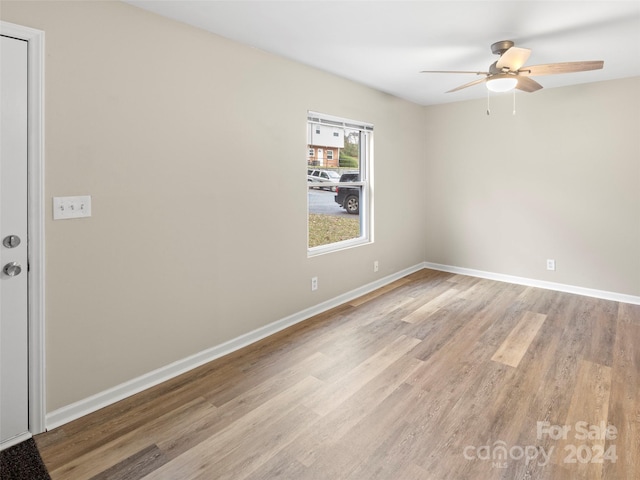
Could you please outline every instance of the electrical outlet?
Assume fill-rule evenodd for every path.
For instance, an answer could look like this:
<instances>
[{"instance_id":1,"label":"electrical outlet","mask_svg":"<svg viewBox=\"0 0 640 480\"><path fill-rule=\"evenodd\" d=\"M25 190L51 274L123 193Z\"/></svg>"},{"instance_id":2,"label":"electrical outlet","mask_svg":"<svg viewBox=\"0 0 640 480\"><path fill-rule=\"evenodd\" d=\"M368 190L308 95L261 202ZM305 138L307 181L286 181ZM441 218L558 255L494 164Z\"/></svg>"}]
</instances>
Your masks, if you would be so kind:
<instances>
[{"instance_id":1,"label":"electrical outlet","mask_svg":"<svg viewBox=\"0 0 640 480\"><path fill-rule=\"evenodd\" d=\"M556 267L555 260L553 259L547 259L547 270L554 271L555 271Z\"/></svg>"},{"instance_id":2,"label":"electrical outlet","mask_svg":"<svg viewBox=\"0 0 640 480\"><path fill-rule=\"evenodd\" d=\"M318 288L318 277L312 277L311 280L311 291L316 291Z\"/></svg>"},{"instance_id":3,"label":"electrical outlet","mask_svg":"<svg viewBox=\"0 0 640 480\"><path fill-rule=\"evenodd\" d=\"M373 268L374 272L378 272L379 268L379 263L376 259L376 261L374 261Z\"/></svg>"}]
</instances>

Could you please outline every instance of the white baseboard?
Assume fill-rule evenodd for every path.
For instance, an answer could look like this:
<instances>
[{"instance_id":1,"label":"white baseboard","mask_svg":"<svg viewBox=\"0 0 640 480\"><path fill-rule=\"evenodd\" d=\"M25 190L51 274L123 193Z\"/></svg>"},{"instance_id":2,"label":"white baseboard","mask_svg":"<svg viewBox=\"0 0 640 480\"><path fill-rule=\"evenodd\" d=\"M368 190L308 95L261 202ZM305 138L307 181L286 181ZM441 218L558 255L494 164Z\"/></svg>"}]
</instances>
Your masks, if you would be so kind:
<instances>
[{"instance_id":1,"label":"white baseboard","mask_svg":"<svg viewBox=\"0 0 640 480\"><path fill-rule=\"evenodd\" d=\"M597 298L632 304L640 305L640 296L636 296L575 286L521 277L477 270L428 262L424 262L423 267L430 269L482 278L504 282L535 287Z\"/></svg>"},{"instance_id":2,"label":"white baseboard","mask_svg":"<svg viewBox=\"0 0 640 480\"><path fill-rule=\"evenodd\" d=\"M418 264L338 296L314 306L264 326L206 350L180 360L104 391L51 412L46 415L46 427L48 431L154 386L260 340L293 325L373 291L401 278L424 268L424 264Z\"/></svg>"},{"instance_id":3,"label":"white baseboard","mask_svg":"<svg viewBox=\"0 0 640 480\"><path fill-rule=\"evenodd\" d=\"M32 434L29 431L24 433L10 439L4 441L0 443L0 451L11 447L29 439L32 438Z\"/></svg>"}]
</instances>

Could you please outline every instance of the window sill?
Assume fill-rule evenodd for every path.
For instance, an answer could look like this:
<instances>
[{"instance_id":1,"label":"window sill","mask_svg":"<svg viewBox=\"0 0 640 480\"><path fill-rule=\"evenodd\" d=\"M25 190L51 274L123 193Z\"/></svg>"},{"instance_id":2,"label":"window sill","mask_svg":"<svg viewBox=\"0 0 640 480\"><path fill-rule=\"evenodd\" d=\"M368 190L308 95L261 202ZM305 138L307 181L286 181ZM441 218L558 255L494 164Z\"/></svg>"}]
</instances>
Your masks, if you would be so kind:
<instances>
[{"instance_id":1,"label":"window sill","mask_svg":"<svg viewBox=\"0 0 640 480\"><path fill-rule=\"evenodd\" d=\"M355 238L357 239L352 239L320 246L309 248L307 250L307 254L308 258L309 258L335 252L346 250L360 246L372 244L373 240L366 238Z\"/></svg>"}]
</instances>

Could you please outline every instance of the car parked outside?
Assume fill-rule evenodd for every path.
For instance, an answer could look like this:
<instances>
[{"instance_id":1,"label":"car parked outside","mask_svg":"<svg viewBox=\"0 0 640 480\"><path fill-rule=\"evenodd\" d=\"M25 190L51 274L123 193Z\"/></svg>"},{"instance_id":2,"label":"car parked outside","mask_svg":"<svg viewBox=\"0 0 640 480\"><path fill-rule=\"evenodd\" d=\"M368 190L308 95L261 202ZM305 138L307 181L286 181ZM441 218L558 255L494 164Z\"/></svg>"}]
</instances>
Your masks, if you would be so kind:
<instances>
[{"instance_id":1,"label":"car parked outside","mask_svg":"<svg viewBox=\"0 0 640 480\"><path fill-rule=\"evenodd\" d=\"M308 170L308 181L311 182L323 183L330 182L340 182L340 176L337 172L330 170L314 169L312 170ZM319 186L317 187L333 191L335 191L337 187L327 187Z\"/></svg>"},{"instance_id":2,"label":"car parked outside","mask_svg":"<svg viewBox=\"0 0 640 480\"><path fill-rule=\"evenodd\" d=\"M359 214L360 186L352 187L341 186L336 188L335 202L345 209L348 214ZM340 178L340 182L354 182L360 180L359 173L345 173Z\"/></svg>"}]
</instances>

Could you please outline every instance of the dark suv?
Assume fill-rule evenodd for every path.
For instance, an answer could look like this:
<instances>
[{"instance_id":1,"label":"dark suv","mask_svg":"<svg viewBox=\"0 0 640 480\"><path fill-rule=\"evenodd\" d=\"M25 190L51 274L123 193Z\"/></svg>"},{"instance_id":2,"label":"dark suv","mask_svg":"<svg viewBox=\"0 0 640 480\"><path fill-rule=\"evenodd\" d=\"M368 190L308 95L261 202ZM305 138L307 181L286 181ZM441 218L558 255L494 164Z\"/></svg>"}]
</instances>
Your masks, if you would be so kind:
<instances>
[{"instance_id":1,"label":"dark suv","mask_svg":"<svg viewBox=\"0 0 640 480\"><path fill-rule=\"evenodd\" d=\"M359 205L360 187L349 187L341 186L336 188L335 202L345 209L348 214L359 214ZM354 182L360 180L359 173L345 173L340 178L340 182Z\"/></svg>"}]
</instances>

